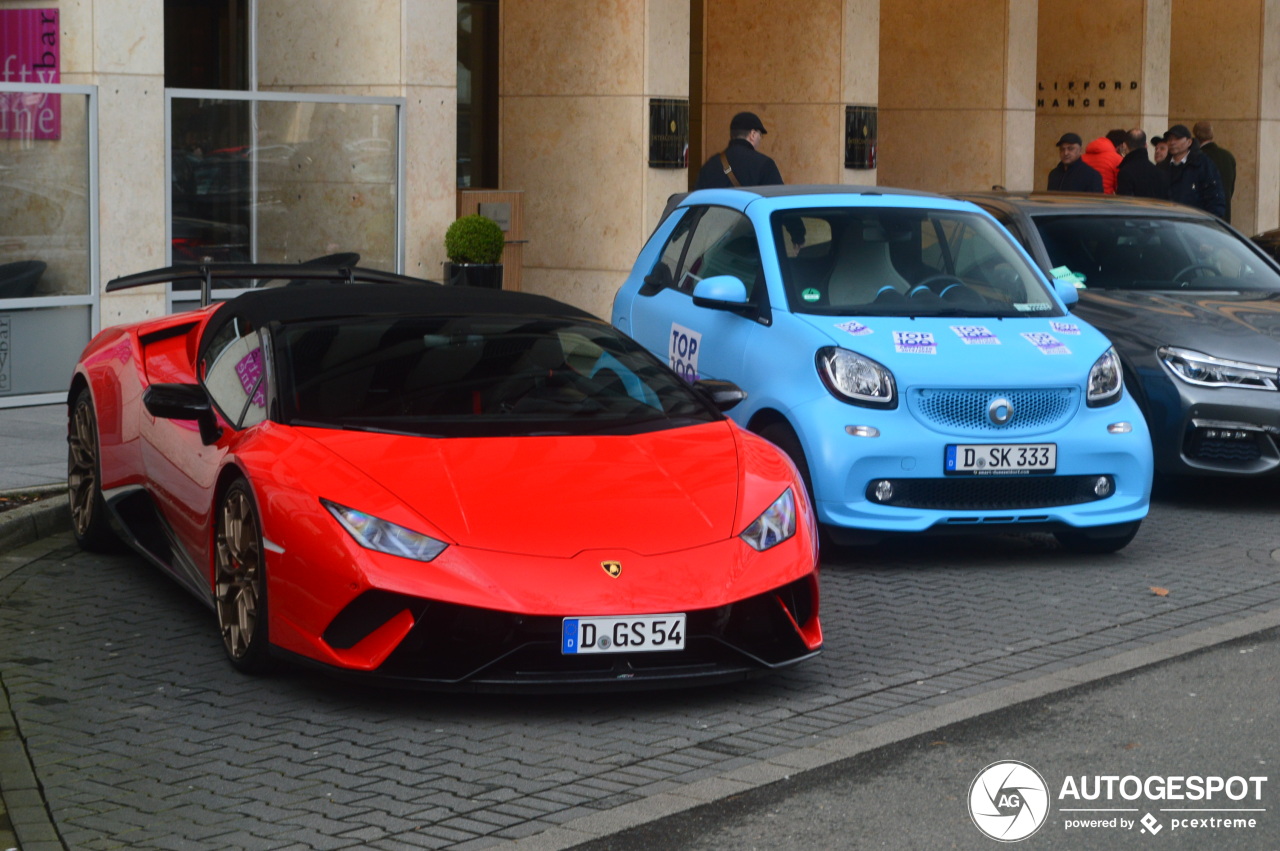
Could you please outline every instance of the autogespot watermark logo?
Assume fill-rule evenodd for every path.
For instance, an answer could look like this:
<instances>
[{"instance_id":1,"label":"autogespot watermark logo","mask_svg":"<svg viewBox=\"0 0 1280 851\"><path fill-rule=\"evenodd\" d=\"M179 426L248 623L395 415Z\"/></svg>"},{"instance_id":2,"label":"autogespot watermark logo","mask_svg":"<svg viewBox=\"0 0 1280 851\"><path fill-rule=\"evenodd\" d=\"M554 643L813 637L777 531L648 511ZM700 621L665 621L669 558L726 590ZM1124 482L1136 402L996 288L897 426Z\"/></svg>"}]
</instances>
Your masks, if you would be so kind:
<instances>
[{"instance_id":1,"label":"autogespot watermark logo","mask_svg":"<svg viewBox=\"0 0 1280 851\"><path fill-rule=\"evenodd\" d=\"M1062 830L1069 832L1119 831L1154 837L1168 829L1166 836L1191 831L1202 837L1267 829L1262 823L1268 811L1263 796L1269 777L1258 775L1157 775L1145 776L1110 774L1102 775L1066 775L1055 797ZM968 807L975 826L990 839L1008 843L1017 842L1033 835L1048 821L1053 799L1043 775L1025 763L1006 759L987 766L974 779L969 788Z\"/></svg>"},{"instance_id":2,"label":"autogespot watermark logo","mask_svg":"<svg viewBox=\"0 0 1280 851\"><path fill-rule=\"evenodd\" d=\"M1003 842L1017 842L1034 834L1046 822L1050 807L1050 797L1047 785L1040 773L1027 764L1016 761L1000 761L987 766L975 778L970 787L968 799L969 812L974 823L988 837Z\"/></svg>"}]
</instances>

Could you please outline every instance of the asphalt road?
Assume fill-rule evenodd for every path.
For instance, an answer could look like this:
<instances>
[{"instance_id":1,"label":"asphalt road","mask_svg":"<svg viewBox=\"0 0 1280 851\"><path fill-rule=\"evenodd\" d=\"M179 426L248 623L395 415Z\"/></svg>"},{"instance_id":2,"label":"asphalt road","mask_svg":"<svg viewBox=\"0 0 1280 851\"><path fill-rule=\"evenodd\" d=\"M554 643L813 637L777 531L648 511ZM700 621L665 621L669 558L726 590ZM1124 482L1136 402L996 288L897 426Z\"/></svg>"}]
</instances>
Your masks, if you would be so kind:
<instances>
[{"instance_id":1,"label":"asphalt road","mask_svg":"<svg viewBox=\"0 0 1280 851\"><path fill-rule=\"evenodd\" d=\"M1040 829L1017 846L1040 851L1135 848L1272 850L1280 847L1280 743L1280 631L1271 631L956 725L618 835L578 846L579 851L694 851L805 848L850 849L994 849L1001 845L978 831L966 805L971 782L987 765L1015 759L1037 769L1049 785L1052 806ZM1068 775L1078 778L1177 776L1263 777L1260 802L1253 799L1259 784L1250 784L1247 797L1236 802L1219 793L1213 802L1126 800L1117 791L1112 802L1058 799ZM1254 829L1174 825L1173 819L1255 819ZM1264 809L1260 812L1167 812L1163 809L1204 808ZM1083 807L1119 808L1130 812L1062 812ZM1155 820L1154 833L1145 831L1141 819L1149 813ZM1073 823L1087 819L1105 825L1082 829ZM1134 825L1126 830L1117 824L1121 817ZM1235 795L1246 787L1234 783Z\"/></svg>"}]
</instances>

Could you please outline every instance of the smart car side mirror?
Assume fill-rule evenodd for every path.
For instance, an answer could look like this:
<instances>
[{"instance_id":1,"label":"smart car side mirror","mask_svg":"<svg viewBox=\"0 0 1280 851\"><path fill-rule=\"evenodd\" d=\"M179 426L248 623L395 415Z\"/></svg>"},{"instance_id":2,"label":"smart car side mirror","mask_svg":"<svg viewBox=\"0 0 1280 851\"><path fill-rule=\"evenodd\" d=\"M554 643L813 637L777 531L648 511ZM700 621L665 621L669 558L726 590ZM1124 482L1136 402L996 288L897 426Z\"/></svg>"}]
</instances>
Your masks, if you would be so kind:
<instances>
[{"instance_id":1,"label":"smart car side mirror","mask_svg":"<svg viewBox=\"0 0 1280 851\"><path fill-rule=\"evenodd\" d=\"M201 440L204 445L211 445L220 437L221 431L207 393L201 386L193 384L153 384L144 391L143 400L144 407L153 417L177 420L195 420L199 426Z\"/></svg>"},{"instance_id":2,"label":"smart car side mirror","mask_svg":"<svg viewBox=\"0 0 1280 851\"><path fill-rule=\"evenodd\" d=\"M1053 280L1055 291L1064 304L1069 307L1079 301L1079 296L1076 285L1071 281L1059 278L1054 278Z\"/></svg>"},{"instance_id":3,"label":"smart car side mirror","mask_svg":"<svg viewBox=\"0 0 1280 851\"><path fill-rule=\"evenodd\" d=\"M744 313L752 310L754 306L750 304L745 284L739 279L731 275L718 275L702 279L694 288L692 298L695 306Z\"/></svg>"},{"instance_id":4,"label":"smart car side mirror","mask_svg":"<svg viewBox=\"0 0 1280 851\"><path fill-rule=\"evenodd\" d=\"M735 384L728 381L713 379L700 379L692 384L693 388L703 394L721 412L728 411L747 398L747 393Z\"/></svg>"}]
</instances>

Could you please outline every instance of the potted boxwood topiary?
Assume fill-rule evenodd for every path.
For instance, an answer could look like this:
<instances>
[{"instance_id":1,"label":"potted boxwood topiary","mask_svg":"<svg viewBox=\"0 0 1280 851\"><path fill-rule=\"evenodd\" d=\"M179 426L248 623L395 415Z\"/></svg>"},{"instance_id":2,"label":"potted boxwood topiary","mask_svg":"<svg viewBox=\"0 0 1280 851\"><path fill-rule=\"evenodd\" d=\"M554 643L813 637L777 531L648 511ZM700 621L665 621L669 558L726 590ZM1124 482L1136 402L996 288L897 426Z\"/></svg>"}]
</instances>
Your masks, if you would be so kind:
<instances>
[{"instance_id":1,"label":"potted boxwood topiary","mask_svg":"<svg viewBox=\"0 0 1280 851\"><path fill-rule=\"evenodd\" d=\"M468 215L458 219L450 225L445 236L446 255L450 260L444 264L446 283L502 289L502 267L500 262L505 243L505 235L496 222L482 215Z\"/></svg>"}]
</instances>

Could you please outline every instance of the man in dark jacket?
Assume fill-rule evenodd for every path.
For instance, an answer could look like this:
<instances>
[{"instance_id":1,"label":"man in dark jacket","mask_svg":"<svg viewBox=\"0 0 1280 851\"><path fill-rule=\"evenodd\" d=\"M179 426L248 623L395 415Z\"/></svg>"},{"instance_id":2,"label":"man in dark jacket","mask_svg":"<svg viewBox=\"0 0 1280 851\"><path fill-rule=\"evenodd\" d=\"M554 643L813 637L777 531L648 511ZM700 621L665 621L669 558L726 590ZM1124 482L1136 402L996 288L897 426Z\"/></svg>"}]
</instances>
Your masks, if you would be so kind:
<instances>
[{"instance_id":1,"label":"man in dark jacket","mask_svg":"<svg viewBox=\"0 0 1280 851\"><path fill-rule=\"evenodd\" d=\"M1218 145L1214 140L1213 128L1209 121L1197 121L1193 127L1193 133L1201 152L1217 166L1222 182L1226 205L1226 213L1223 217L1226 222L1231 222L1231 206L1236 178L1236 161L1234 155L1228 150Z\"/></svg>"},{"instance_id":2,"label":"man in dark jacket","mask_svg":"<svg viewBox=\"0 0 1280 851\"><path fill-rule=\"evenodd\" d=\"M1143 129L1137 128L1127 133L1124 143L1126 152L1120 164L1117 179L1117 195L1169 199L1169 188L1166 174L1149 160L1147 149L1147 138Z\"/></svg>"},{"instance_id":3,"label":"man in dark jacket","mask_svg":"<svg viewBox=\"0 0 1280 851\"><path fill-rule=\"evenodd\" d=\"M775 163L770 157L756 150L762 138L767 132L759 117L751 112L741 112L734 116L730 124L730 142L724 151L712 155L702 167L694 188L699 189L783 184L783 180Z\"/></svg>"},{"instance_id":4,"label":"man in dark jacket","mask_svg":"<svg viewBox=\"0 0 1280 851\"><path fill-rule=\"evenodd\" d=\"M1215 165L1195 145L1190 131L1184 124L1173 125L1165 135L1169 145L1169 157L1160 165L1169 179L1170 199L1176 202L1200 208L1221 218L1226 212L1226 205L1221 178Z\"/></svg>"},{"instance_id":5,"label":"man in dark jacket","mask_svg":"<svg viewBox=\"0 0 1280 851\"><path fill-rule=\"evenodd\" d=\"M1049 191L1103 192L1103 183L1101 175L1081 159L1082 149L1082 141L1080 136L1074 133L1064 133L1057 143L1060 161L1049 173L1047 187Z\"/></svg>"}]
</instances>

